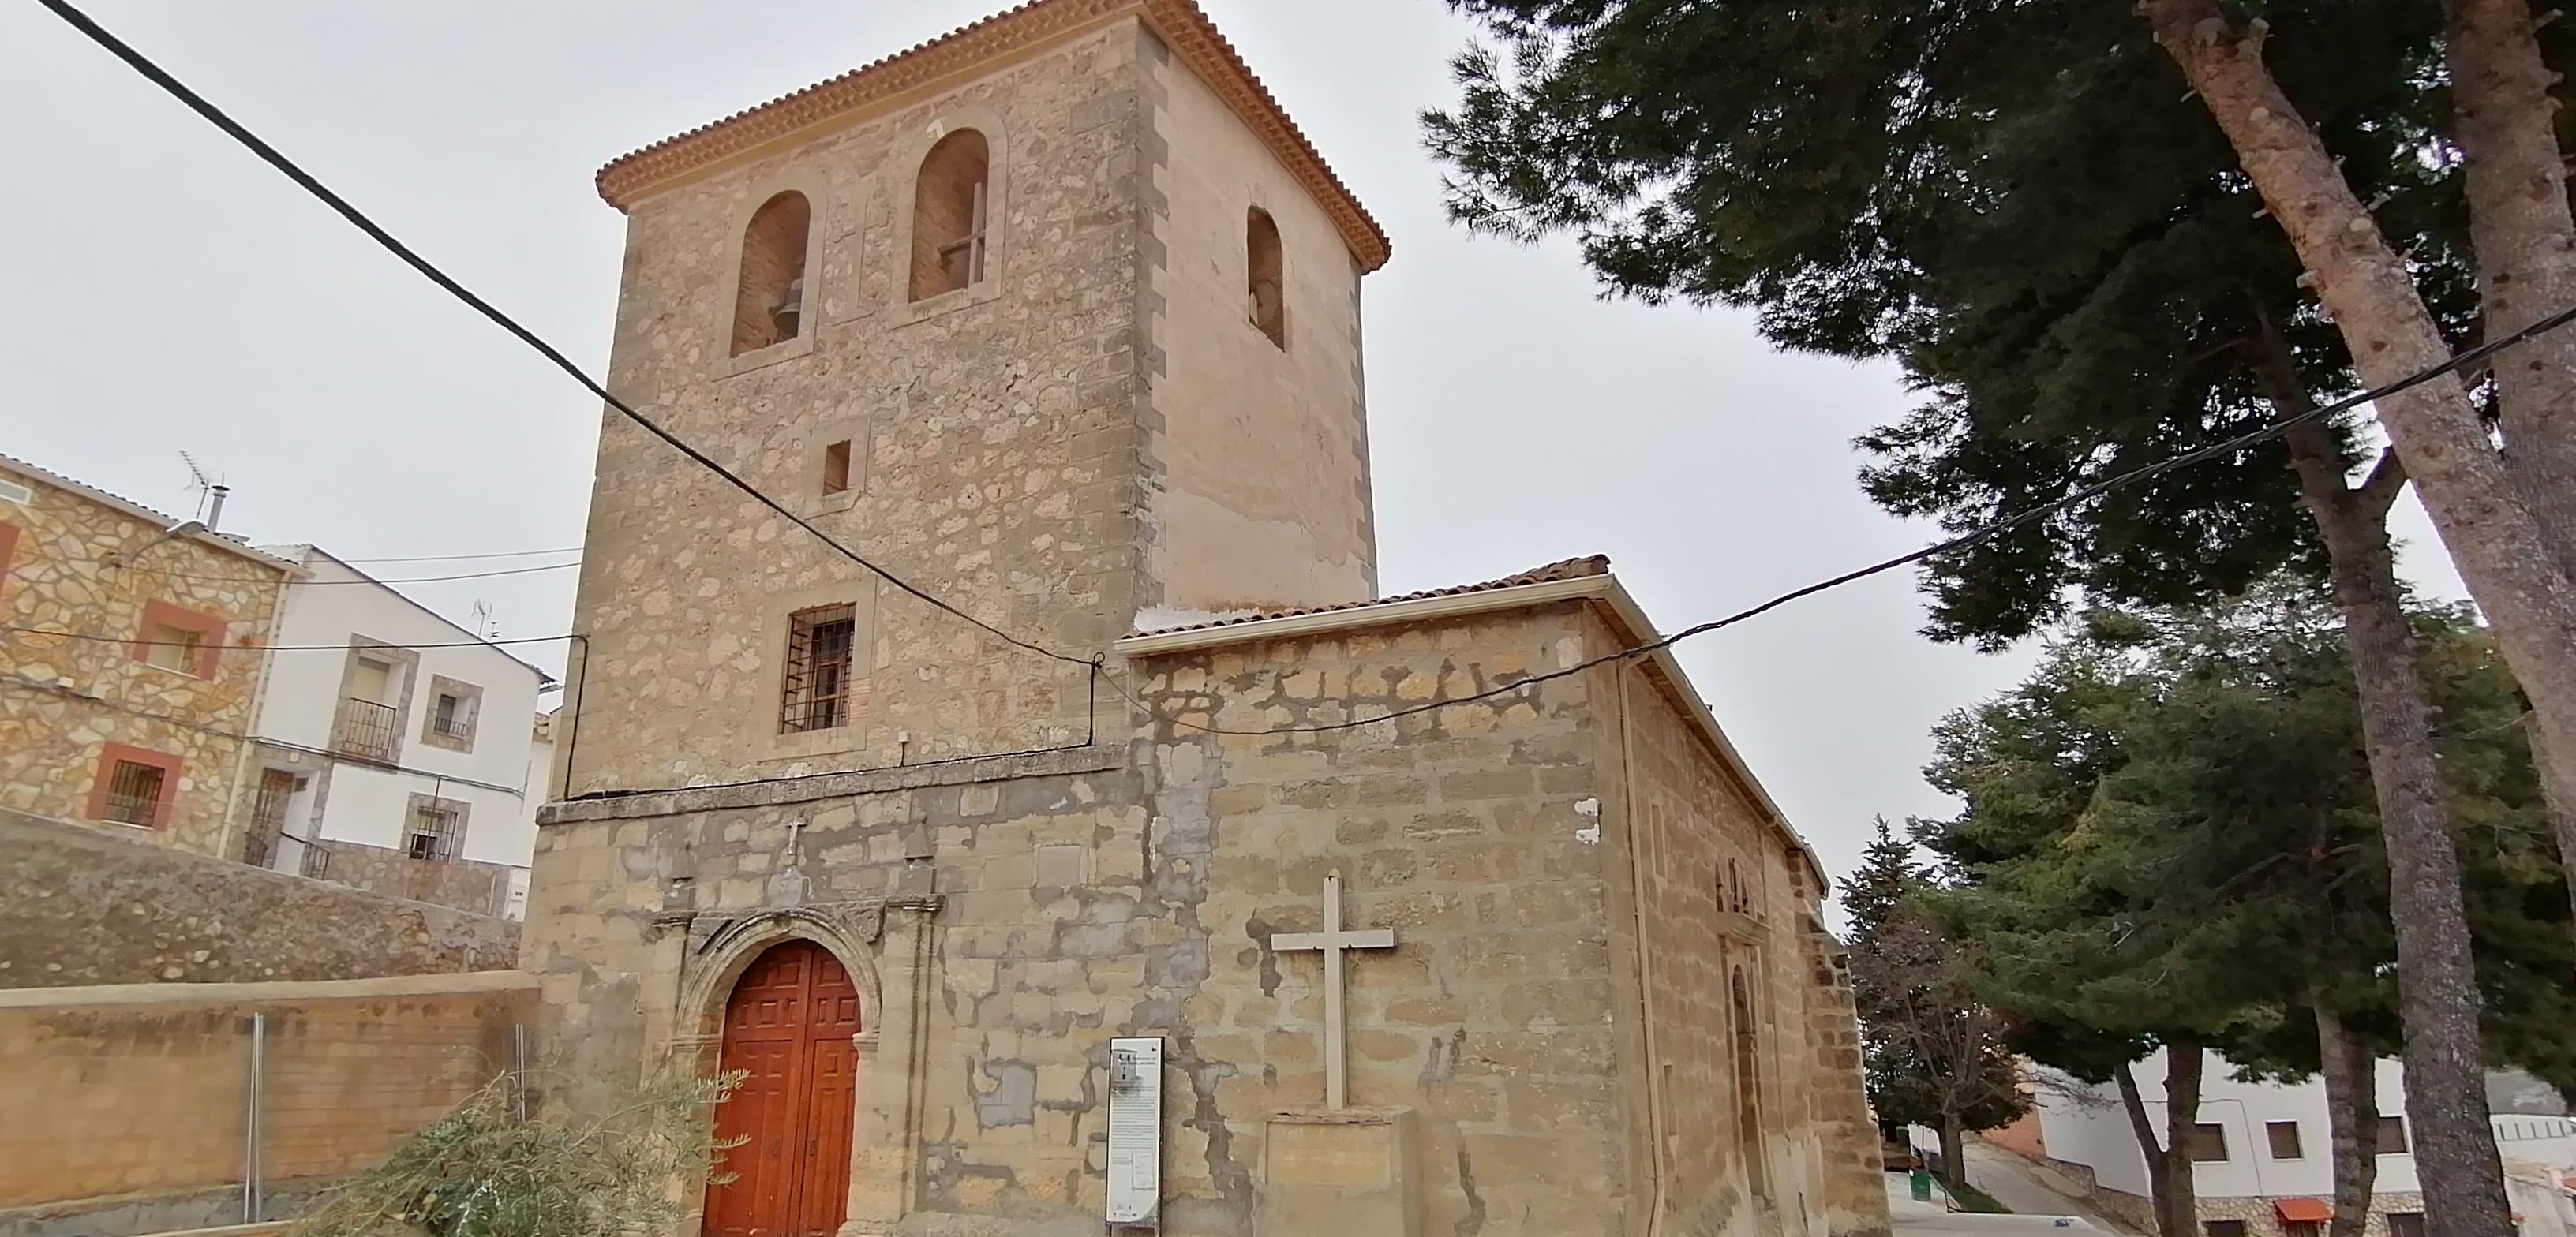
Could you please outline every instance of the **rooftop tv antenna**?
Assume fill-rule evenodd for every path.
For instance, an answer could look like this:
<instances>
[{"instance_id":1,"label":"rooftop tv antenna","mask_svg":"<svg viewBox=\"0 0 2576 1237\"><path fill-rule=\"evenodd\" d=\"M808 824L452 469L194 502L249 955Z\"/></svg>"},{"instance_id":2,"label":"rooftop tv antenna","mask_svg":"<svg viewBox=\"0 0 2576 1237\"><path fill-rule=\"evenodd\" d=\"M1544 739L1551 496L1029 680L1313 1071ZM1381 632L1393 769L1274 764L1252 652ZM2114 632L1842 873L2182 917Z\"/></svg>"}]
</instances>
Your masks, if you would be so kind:
<instances>
[{"instance_id":1,"label":"rooftop tv antenna","mask_svg":"<svg viewBox=\"0 0 2576 1237\"><path fill-rule=\"evenodd\" d=\"M210 478L189 452L179 452L191 475L191 485L200 493L196 515L208 532L218 528L222 510L230 488L219 478Z\"/></svg>"}]
</instances>

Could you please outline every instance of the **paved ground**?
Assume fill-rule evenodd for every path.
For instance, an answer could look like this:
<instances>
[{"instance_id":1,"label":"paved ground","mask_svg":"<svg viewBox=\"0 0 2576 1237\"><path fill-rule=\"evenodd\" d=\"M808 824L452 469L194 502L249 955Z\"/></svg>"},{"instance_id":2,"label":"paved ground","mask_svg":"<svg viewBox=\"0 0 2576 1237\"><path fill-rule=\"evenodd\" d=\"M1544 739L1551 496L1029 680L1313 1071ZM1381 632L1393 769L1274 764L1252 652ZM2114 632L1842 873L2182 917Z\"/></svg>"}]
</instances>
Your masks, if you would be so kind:
<instances>
[{"instance_id":1,"label":"paved ground","mask_svg":"<svg viewBox=\"0 0 2576 1237\"><path fill-rule=\"evenodd\" d=\"M2091 1229L2122 1235L2135 1230L2105 1214L2082 1198L2079 1187L2053 1171L2037 1165L2013 1153L1972 1138L1963 1147L1970 1182L2011 1211L2022 1215L2067 1216L2090 1222Z\"/></svg>"},{"instance_id":2,"label":"paved ground","mask_svg":"<svg viewBox=\"0 0 2576 1237\"><path fill-rule=\"evenodd\" d=\"M2042 1215L1993 1215L1949 1212L1938 1201L1928 1204L1913 1201L1909 1195L1906 1175L1890 1173L1885 1176L1894 1231L1904 1237L1935 1237L1939 1235L1989 1235L1993 1237L2054 1237L2058 1234L2099 1234L2104 1232L2080 1219Z\"/></svg>"}]
</instances>

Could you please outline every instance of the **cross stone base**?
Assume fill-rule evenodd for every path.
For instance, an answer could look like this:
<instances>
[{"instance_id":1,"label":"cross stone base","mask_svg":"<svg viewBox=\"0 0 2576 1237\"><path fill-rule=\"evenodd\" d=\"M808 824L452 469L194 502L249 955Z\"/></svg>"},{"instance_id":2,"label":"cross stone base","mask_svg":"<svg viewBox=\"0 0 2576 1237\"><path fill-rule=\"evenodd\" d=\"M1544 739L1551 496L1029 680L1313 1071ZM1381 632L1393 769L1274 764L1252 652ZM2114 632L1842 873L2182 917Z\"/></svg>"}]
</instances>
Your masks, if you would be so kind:
<instances>
[{"instance_id":1,"label":"cross stone base","mask_svg":"<svg viewBox=\"0 0 2576 1237\"><path fill-rule=\"evenodd\" d=\"M1415 1113L1409 1108L1283 1110L1267 1119L1259 1213L1258 1237L1313 1237L1318 1234L1364 1234L1368 1237L1418 1237L1420 1230L1420 1180L1416 1165Z\"/></svg>"}]
</instances>

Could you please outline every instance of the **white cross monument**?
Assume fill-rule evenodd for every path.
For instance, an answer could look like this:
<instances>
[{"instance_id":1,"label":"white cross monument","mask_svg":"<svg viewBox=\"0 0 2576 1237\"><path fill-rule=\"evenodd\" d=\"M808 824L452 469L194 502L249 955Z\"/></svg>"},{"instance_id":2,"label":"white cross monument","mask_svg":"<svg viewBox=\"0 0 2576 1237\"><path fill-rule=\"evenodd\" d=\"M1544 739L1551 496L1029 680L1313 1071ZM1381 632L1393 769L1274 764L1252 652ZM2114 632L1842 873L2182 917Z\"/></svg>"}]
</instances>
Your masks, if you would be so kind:
<instances>
[{"instance_id":1,"label":"white cross monument","mask_svg":"<svg viewBox=\"0 0 2576 1237\"><path fill-rule=\"evenodd\" d=\"M1341 876L1337 869L1327 874L1324 893L1323 931L1315 933L1276 933L1269 939L1273 951L1320 951L1323 959L1324 1004L1323 1037L1327 1109L1338 1110L1345 1108L1347 1059L1345 1042L1344 979L1344 951L1355 949L1391 949L1398 943L1391 929L1344 930L1341 919Z\"/></svg>"}]
</instances>

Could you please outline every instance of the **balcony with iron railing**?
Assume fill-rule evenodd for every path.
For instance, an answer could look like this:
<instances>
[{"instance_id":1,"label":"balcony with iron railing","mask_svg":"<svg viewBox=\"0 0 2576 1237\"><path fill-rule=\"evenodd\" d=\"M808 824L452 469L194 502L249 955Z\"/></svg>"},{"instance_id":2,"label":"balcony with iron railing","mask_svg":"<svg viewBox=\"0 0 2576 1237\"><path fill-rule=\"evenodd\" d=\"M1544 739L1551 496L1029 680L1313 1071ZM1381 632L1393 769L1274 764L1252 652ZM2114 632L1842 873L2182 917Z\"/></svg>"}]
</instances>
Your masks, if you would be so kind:
<instances>
[{"instance_id":1,"label":"balcony with iron railing","mask_svg":"<svg viewBox=\"0 0 2576 1237\"><path fill-rule=\"evenodd\" d=\"M333 746L336 753L358 759L387 763L393 762L399 732L398 713L394 706L360 698L352 697L341 701Z\"/></svg>"}]
</instances>

